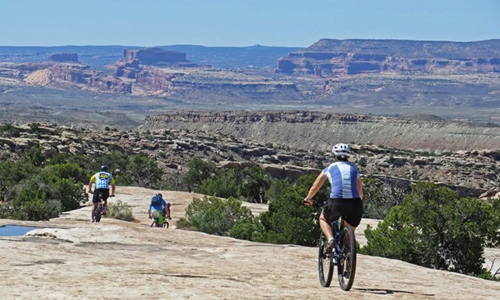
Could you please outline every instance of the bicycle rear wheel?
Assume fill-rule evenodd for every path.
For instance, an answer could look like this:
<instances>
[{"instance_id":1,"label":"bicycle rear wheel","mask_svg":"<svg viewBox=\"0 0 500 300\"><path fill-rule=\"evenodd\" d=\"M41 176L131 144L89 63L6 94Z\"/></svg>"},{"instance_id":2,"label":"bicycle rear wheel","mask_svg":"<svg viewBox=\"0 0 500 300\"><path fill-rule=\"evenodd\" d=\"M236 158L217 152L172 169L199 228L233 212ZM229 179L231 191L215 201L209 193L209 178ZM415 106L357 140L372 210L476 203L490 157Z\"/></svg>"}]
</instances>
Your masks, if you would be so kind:
<instances>
[{"instance_id":1,"label":"bicycle rear wheel","mask_svg":"<svg viewBox=\"0 0 500 300\"><path fill-rule=\"evenodd\" d=\"M340 244L341 252L338 259L337 271L339 284L342 290L346 291L350 290L353 284L355 276L356 266L356 262L357 254L355 236L353 230L349 227L344 227L341 233Z\"/></svg>"},{"instance_id":2,"label":"bicycle rear wheel","mask_svg":"<svg viewBox=\"0 0 500 300\"><path fill-rule=\"evenodd\" d=\"M100 222L102 215L102 206L100 203L95 210L94 214L94 218L95 222Z\"/></svg>"},{"instance_id":3,"label":"bicycle rear wheel","mask_svg":"<svg viewBox=\"0 0 500 300\"><path fill-rule=\"evenodd\" d=\"M332 261L333 255L332 253L326 254L325 249L327 246L327 242L324 234L321 233L318 244L318 268L319 278L320 282L323 287L329 287L331 283L333 274L333 269L334 267Z\"/></svg>"}]
</instances>

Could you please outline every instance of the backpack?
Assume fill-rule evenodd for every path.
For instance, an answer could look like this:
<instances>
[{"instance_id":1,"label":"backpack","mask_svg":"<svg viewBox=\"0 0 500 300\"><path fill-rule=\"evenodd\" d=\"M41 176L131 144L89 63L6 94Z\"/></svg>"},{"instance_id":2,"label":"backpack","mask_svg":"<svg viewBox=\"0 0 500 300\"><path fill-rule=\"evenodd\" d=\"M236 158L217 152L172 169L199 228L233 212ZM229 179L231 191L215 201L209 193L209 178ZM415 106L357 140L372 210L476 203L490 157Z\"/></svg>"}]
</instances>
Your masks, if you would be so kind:
<instances>
[{"instance_id":1,"label":"backpack","mask_svg":"<svg viewBox=\"0 0 500 300\"><path fill-rule=\"evenodd\" d=\"M161 197L162 199L161 195L158 194L152 197L152 201L151 202L152 206L157 206L161 205Z\"/></svg>"}]
</instances>

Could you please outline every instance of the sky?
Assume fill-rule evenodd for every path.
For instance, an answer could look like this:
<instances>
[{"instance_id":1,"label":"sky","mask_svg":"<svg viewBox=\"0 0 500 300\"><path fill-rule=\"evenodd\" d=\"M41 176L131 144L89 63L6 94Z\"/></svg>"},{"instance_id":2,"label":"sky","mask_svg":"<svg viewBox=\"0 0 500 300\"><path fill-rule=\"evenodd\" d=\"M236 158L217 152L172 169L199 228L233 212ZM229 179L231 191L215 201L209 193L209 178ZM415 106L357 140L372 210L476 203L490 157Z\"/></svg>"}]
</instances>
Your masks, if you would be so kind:
<instances>
[{"instance_id":1,"label":"sky","mask_svg":"<svg viewBox=\"0 0 500 300\"><path fill-rule=\"evenodd\" d=\"M118 45L147 47L165 45L242 46L262 45L267 46L308 47L322 38L337 39L389 39L459 41L475 41L500 38L500 0L0 0L0 46L52 46L75 45Z\"/></svg>"}]
</instances>

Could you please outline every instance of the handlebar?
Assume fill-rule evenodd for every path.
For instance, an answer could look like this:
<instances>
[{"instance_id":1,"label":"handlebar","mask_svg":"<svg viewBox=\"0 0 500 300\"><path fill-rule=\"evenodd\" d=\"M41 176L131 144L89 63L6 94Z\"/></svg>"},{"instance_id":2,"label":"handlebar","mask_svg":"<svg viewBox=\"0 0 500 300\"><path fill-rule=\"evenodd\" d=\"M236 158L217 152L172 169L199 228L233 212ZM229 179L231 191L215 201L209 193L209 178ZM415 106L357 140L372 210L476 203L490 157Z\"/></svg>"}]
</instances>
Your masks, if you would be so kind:
<instances>
[{"instance_id":1,"label":"handlebar","mask_svg":"<svg viewBox=\"0 0 500 300\"><path fill-rule=\"evenodd\" d=\"M309 206L316 207L321 207L323 206L325 202L323 201L324 202L319 202L316 200L313 201L312 199L307 199L307 198L303 200L303 203Z\"/></svg>"}]
</instances>

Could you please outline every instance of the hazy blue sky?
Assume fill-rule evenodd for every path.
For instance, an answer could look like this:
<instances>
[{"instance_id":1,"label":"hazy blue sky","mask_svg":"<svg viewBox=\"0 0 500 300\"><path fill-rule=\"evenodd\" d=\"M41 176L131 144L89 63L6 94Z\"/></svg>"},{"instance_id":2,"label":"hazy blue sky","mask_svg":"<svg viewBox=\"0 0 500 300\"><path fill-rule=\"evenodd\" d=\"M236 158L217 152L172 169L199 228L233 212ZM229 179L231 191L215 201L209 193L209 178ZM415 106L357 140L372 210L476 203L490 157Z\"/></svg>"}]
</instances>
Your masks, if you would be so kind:
<instances>
[{"instance_id":1,"label":"hazy blue sky","mask_svg":"<svg viewBox=\"0 0 500 300\"><path fill-rule=\"evenodd\" d=\"M254 45L307 47L321 38L344 39L358 38L469 41L500 38L500 0L0 0L0 46L111 45L147 46L185 44L212 46L249 46Z\"/></svg>"}]
</instances>

